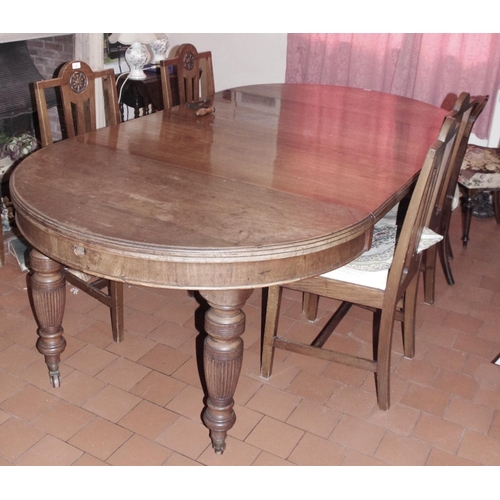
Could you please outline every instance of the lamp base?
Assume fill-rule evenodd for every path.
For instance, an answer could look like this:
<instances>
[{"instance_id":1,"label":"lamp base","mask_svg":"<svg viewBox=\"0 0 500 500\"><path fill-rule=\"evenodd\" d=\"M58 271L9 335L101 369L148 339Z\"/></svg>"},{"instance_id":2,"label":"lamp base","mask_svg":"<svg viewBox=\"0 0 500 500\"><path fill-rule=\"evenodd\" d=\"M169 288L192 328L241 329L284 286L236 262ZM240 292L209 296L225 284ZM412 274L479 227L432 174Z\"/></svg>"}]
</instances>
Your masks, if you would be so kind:
<instances>
[{"instance_id":1,"label":"lamp base","mask_svg":"<svg viewBox=\"0 0 500 500\"><path fill-rule=\"evenodd\" d=\"M143 70L139 71L131 71L128 79L131 80L145 80L147 77Z\"/></svg>"},{"instance_id":2,"label":"lamp base","mask_svg":"<svg viewBox=\"0 0 500 500\"><path fill-rule=\"evenodd\" d=\"M163 61L166 57L166 54L169 43L168 37L166 35L162 38L158 38L149 44L153 52L154 56L153 62L159 64L162 59Z\"/></svg>"},{"instance_id":3,"label":"lamp base","mask_svg":"<svg viewBox=\"0 0 500 500\"><path fill-rule=\"evenodd\" d=\"M147 78L143 70L144 65L148 63L150 59L150 55L148 51L141 42L136 42L132 43L125 53L125 59L130 68L130 72L129 79L134 80L143 80Z\"/></svg>"}]
</instances>

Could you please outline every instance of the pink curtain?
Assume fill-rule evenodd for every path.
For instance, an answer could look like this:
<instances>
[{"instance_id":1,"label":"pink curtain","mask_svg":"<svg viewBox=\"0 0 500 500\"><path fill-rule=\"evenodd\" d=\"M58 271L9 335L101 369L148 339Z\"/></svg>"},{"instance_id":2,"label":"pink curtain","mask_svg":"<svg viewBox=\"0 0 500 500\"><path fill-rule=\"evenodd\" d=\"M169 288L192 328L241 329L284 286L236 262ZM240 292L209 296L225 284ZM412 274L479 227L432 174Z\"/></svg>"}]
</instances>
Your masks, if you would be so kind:
<instances>
[{"instance_id":1,"label":"pink curtain","mask_svg":"<svg viewBox=\"0 0 500 500\"><path fill-rule=\"evenodd\" d=\"M497 94L500 84L500 34L414 34L307 34L296 33L288 35L286 82L297 83L312 83L340 85L382 91L412 98L450 109L461 92L466 91L473 95L490 95L490 101L474 126L474 133L481 139L488 138Z\"/></svg>"}]
</instances>

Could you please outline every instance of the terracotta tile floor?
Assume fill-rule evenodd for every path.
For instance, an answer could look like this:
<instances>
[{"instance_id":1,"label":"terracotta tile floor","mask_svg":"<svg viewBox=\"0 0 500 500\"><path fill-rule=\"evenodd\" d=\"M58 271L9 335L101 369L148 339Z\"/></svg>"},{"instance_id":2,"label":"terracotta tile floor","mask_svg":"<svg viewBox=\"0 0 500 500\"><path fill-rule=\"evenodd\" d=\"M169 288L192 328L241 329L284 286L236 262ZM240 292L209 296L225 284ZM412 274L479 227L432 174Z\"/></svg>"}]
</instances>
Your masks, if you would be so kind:
<instances>
[{"instance_id":1,"label":"terracotta tile floor","mask_svg":"<svg viewBox=\"0 0 500 500\"><path fill-rule=\"evenodd\" d=\"M226 452L220 457L212 452L208 431L200 420L204 397L199 372L201 305L184 291L154 290L134 286L126 288L126 338L120 345L112 342L107 309L82 293L68 293L64 325L67 346L61 366L62 384L58 389L51 388L43 359L36 349L36 329L26 293L26 274L21 272L13 256L8 254L6 265L0 269L0 465L450 465L500 465L500 366L491 363L500 353L500 229L493 219L474 219L468 250L461 249L459 213L453 214L452 239L455 256L452 266L457 285L448 287L440 270L437 275L437 299L433 306L418 303L416 357L412 360L403 359L399 335L395 335L393 354L392 407L387 413L377 409L373 374L277 350L273 377L268 382L259 377L261 293L256 290L245 307L247 323L243 369L235 397L237 422L229 432ZM315 334L334 304L323 299L318 324L310 324L301 316L300 294L285 292L280 328L291 336ZM333 339L350 351L369 350L370 316L366 311L352 309Z\"/></svg>"}]
</instances>

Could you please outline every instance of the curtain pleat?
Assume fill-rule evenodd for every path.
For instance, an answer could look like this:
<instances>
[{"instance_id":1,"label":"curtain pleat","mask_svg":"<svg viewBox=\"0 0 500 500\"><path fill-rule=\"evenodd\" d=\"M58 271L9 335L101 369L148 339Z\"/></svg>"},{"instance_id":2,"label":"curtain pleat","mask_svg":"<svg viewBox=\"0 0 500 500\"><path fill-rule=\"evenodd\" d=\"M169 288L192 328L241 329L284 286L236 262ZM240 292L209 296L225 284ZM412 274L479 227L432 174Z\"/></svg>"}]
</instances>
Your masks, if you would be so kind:
<instances>
[{"instance_id":1,"label":"curtain pleat","mask_svg":"<svg viewBox=\"0 0 500 500\"><path fill-rule=\"evenodd\" d=\"M292 83L309 83L339 85L381 91L412 98L449 109L461 92L466 91L473 95L490 95L490 102L475 124L474 133L481 139L488 138L498 89L500 85L500 34L475 33L453 33L449 34L416 33L390 34L378 33L362 34L358 33L312 34L295 33L288 35L286 81Z\"/></svg>"}]
</instances>

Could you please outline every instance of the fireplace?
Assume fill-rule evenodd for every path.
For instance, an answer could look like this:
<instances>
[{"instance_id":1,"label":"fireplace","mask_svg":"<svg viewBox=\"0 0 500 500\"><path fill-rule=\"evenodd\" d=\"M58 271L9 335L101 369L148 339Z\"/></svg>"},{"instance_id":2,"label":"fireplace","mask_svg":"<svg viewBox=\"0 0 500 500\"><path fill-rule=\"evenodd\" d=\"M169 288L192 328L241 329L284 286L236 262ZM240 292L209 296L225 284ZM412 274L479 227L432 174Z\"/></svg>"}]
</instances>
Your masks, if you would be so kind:
<instances>
[{"instance_id":1,"label":"fireplace","mask_svg":"<svg viewBox=\"0 0 500 500\"><path fill-rule=\"evenodd\" d=\"M8 179L18 159L12 154L7 156L7 148L19 144L23 146L23 153L29 151L24 146L30 142L30 137L38 137L38 126L31 82L38 80L52 78L57 72L62 63L74 59L75 47L75 36L71 34L9 34L0 34L0 73L2 80L0 84L0 153L0 158L0 180L0 193L2 216L2 228L4 232L12 229L13 222L8 189ZM62 138L56 95L53 90L46 95L54 139Z\"/></svg>"},{"instance_id":2,"label":"fireplace","mask_svg":"<svg viewBox=\"0 0 500 500\"><path fill-rule=\"evenodd\" d=\"M29 40L18 40L0 44L0 72L4 81L0 87L0 133L7 137L23 132L30 132L36 129L36 120L34 116L34 100L32 95L31 82L42 79L52 78L61 64L74 58L74 35L63 35ZM52 126L56 135L60 135L57 114L55 110L51 113L54 117ZM53 91L51 95L47 95L48 103L53 108L56 104L55 95Z\"/></svg>"}]
</instances>

